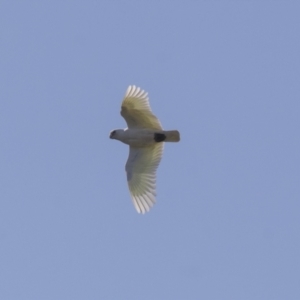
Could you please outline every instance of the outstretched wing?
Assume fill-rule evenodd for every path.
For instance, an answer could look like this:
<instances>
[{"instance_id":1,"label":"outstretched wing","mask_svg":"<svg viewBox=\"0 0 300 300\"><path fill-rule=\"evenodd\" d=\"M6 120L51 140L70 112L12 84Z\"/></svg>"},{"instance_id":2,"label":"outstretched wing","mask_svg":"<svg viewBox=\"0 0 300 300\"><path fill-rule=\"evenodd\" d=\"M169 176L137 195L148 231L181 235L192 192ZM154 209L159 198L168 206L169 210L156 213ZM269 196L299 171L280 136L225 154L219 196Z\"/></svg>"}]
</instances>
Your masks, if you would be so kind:
<instances>
[{"instance_id":1,"label":"outstretched wing","mask_svg":"<svg viewBox=\"0 0 300 300\"><path fill-rule=\"evenodd\" d=\"M159 164L161 160L163 151L163 143L159 143L151 147L141 148L136 148L130 147L129 157L128 158L125 169L127 174L127 179L130 192L133 203L138 213L144 213L150 210L150 209L154 204L156 200L155 198L156 194L156 171Z\"/></svg>"},{"instance_id":2,"label":"outstretched wing","mask_svg":"<svg viewBox=\"0 0 300 300\"><path fill-rule=\"evenodd\" d=\"M129 86L124 97L121 108L121 114L124 118L127 124L128 128L146 128L151 129L162 130L162 127L157 117L152 113L149 102L147 94L145 91L133 85L134 86Z\"/></svg>"}]
</instances>

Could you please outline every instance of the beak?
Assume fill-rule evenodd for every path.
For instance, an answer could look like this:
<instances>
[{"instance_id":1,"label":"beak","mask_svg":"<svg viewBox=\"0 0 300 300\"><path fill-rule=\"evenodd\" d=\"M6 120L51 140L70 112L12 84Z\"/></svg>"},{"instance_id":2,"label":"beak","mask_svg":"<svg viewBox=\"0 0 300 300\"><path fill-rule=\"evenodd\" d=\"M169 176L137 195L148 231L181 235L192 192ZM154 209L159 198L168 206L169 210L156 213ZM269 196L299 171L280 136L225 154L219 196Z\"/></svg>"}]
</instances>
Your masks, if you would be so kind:
<instances>
[{"instance_id":1,"label":"beak","mask_svg":"<svg viewBox=\"0 0 300 300\"><path fill-rule=\"evenodd\" d=\"M114 134L115 136L116 130L114 130L110 132L110 139L113 139Z\"/></svg>"}]
</instances>

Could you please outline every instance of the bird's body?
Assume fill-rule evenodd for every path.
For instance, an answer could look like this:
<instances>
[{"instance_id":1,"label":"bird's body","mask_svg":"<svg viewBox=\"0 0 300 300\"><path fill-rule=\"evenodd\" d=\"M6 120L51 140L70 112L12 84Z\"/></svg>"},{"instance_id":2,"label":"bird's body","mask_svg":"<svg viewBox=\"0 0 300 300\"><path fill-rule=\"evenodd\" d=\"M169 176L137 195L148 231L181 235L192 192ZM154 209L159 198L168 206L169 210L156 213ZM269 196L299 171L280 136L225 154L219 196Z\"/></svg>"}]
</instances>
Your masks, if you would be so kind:
<instances>
[{"instance_id":1,"label":"bird's body","mask_svg":"<svg viewBox=\"0 0 300 300\"><path fill-rule=\"evenodd\" d=\"M128 128L124 129L119 129L113 130L110 134L110 138L118 140L130 146L129 156L125 168L127 175L127 179L130 192L136 210L140 213L144 213L149 210L155 202L156 190L156 171L161 159L163 151L163 142L177 142L181 139L178 130L164 131L158 119L151 111L148 99L146 92L135 86L129 86L122 103L121 114L127 122Z\"/></svg>"},{"instance_id":2,"label":"bird's body","mask_svg":"<svg viewBox=\"0 0 300 300\"><path fill-rule=\"evenodd\" d=\"M137 128L133 128L131 129L127 128L125 129L120 129L116 130L116 133L114 139L117 139L122 142L130 146L135 147L147 147L152 146L159 142L168 141L168 137L170 140L171 134L169 134L175 131L167 131L148 129L141 128L141 129ZM174 133L177 134L177 131Z\"/></svg>"},{"instance_id":3,"label":"bird's body","mask_svg":"<svg viewBox=\"0 0 300 300\"><path fill-rule=\"evenodd\" d=\"M154 135L155 131L154 130L142 129L135 128L131 129L126 128L125 130L120 129L116 132L117 134L118 140L130 146L135 147L144 147L151 146L155 144Z\"/></svg>"}]
</instances>

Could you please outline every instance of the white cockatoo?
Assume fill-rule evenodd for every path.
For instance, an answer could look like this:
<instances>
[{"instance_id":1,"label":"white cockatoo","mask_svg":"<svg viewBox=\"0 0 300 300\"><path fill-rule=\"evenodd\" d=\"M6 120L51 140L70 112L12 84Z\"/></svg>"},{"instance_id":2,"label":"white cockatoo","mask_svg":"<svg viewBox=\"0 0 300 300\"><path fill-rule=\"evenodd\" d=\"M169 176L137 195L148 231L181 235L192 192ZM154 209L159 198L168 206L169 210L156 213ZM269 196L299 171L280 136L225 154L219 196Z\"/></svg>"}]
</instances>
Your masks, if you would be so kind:
<instances>
[{"instance_id":1,"label":"white cockatoo","mask_svg":"<svg viewBox=\"0 0 300 300\"><path fill-rule=\"evenodd\" d=\"M129 156L125 167L129 189L134 206L138 213L144 213L149 211L156 201L156 171L162 157L164 142L177 142L181 139L178 130L164 131L159 120L152 112L149 104L148 95L145 91L140 88L133 85L128 87L121 106L121 114L124 118L127 124L128 128L124 129L117 129L110 132L110 138L118 140L129 145Z\"/></svg>"}]
</instances>

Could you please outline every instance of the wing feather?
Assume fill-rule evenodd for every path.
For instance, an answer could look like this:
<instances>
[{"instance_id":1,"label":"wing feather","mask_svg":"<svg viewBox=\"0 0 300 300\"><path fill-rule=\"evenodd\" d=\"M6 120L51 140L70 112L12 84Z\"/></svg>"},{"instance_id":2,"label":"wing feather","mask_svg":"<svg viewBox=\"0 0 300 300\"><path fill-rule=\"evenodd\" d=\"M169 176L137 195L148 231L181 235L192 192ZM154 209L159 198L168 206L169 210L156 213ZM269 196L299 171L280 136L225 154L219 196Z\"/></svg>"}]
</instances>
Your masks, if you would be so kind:
<instances>
[{"instance_id":1,"label":"wing feather","mask_svg":"<svg viewBox=\"0 0 300 300\"><path fill-rule=\"evenodd\" d=\"M127 124L128 128L146 128L151 129L162 130L161 124L157 117L153 114L150 107L148 95L145 91L140 88L133 85L134 86L129 86L127 90L121 106L121 114L124 118Z\"/></svg>"},{"instance_id":2,"label":"wing feather","mask_svg":"<svg viewBox=\"0 0 300 300\"><path fill-rule=\"evenodd\" d=\"M127 174L127 178L129 189L134 206L137 211L144 214L145 212L149 211L156 201L155 197L156 195L156 171L159 164L161 160L163 151L163 143L159 143L151 147L143 148L138 148L130 147L129 156L126 165L125 169Z\"/></svg>"}]
</instances>

